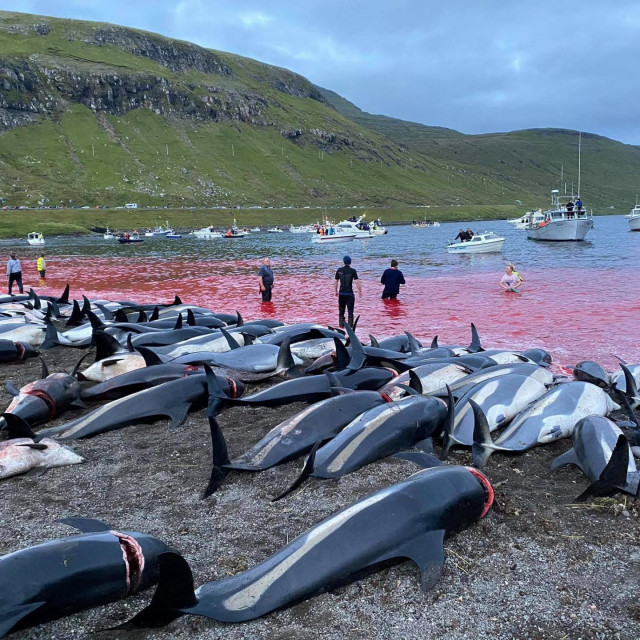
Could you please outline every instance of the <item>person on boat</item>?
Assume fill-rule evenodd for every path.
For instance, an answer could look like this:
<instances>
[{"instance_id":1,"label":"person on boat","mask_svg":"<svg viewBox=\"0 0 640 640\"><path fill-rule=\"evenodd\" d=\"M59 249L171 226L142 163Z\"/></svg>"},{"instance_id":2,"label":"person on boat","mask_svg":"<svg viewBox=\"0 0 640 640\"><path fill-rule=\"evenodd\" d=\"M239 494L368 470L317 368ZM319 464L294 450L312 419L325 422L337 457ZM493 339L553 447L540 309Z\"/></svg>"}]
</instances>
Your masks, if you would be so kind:
<instances>
[{"instance_id":1,"label":"person on boat","mask_svg":"<svg viewBox=\"0 0 640 640\"><path fill-rule=\"evenodd\" d=\"M37 270L41 279L45 280L46 263L44 255L42 252L37 260Z\"/></svg>"},{"instance_id":2,"label":"person on boat","mask_svg":"<svg viewBox=\"0 0 640 640\"><path fill-rule=\"evenodd\" d=\"M129 240L130 238L130 234L127 232L125 232L124 236L125 240Z\"/></svg>"},{"instance_id":3,"label":"person on boat","mask_svg":"<svg viewBox=\"0 0 640 640\"><path fill-rule=\"evenodd\" d=\"M13 283L16 282L18 286L20 295L23 293L22 272L20 260L16 256L15 252L11 252L10 259L7 264L8 292L11 296Z\"/></svg>"},{"instance_id":4,"label":"person on boat","mask_svg":"<svg viewBox=\"0 0 640 640\"><path fill-rule=\"evenodd\" d=\"M566 207L566 208L568 215L569 218L573 217L574 205L573 201L571 199L567 202Z\"/></svg>"},{"instance_id":5,"label":"person on boat","mask_svg":"<svg viewBox=\"0 0 640 640\"><path fill-rule=\"evenodd\" d=\"M384 288L381 297L383 299L396 299L400 289L400 285L405 285L406 283L403 274L398 268L398 262L394 259L390 262L390 267L383 272L380 282L384 285Z\"/></svg>"},{"instance_id":6,"label":"person on boat","mask_svg":"<svg viewBox=\"0 0 640 640\"><path fill-rule=\"evenodd\" d=\"M264 257L261 261L261 266L258 272L259 285L262 298L262 302L271 302L274 279L274 275L271 266L269 257Z\"/></svg>"},{"instance_id":7,"label":"person on boat","mask_svg":"<svg viewBox=\"0 0 640 640\"><path fill-rule=\"evenodd\" d=\"M519 287L521 286L522 280L518 274L514 273L513 267L509 264L506 268L506 273L502 277L498 285L504 290L510 292L514 292L519 293Z\"/></svg>"},{"instance_id":8,"label":"person on boat","mask_svg":"<svg viewBox=\"0 0 640 640\"><path fill-rule=\"evenodd\" d=\"M338 298L339 306L339 327L344 329L345 323L345 310L347 311L349 325L353 327L354 319L354 313L355 295L353 289L353 283L355 282L358 293L361 298L362 290L357 271L351 267L352 258L346 254L343 258L344 265L336 270L334 285L335 294Z\"/></svg>"},{"instance_id":9,"label":"person on boat","mask_svg":"<svg viewBox=\"0 0 640 640\"><path fill-rule=\"evenodd\" d=\"M583 208L583 204L580 198L578 198L575 203L575 208L579 215Z\"/></svg>"},{"instance_id":10,"label":"person on boat","mask_svg":"<svg viewBox=\"0 0 640 640\"><path fill-rule=\"evenodd\" d=\"M226 233L226 237L231 237L232 235L230 228Z\"/></svg>"},{"instance_id":11,"label":"person on boat","mask_svg":"<svg viewBox=\"0 0 640 640\"><path fill-rule=\"evenodd\" d=\"M460 228L458 235L454 238L454 242L459 239L461 243L462 242L468 241L470 238L467 233L464 229Z\"/></svg>"},{"instance_id":12,"label":"person on boat","mask_svg":"<svg viewBox=\"0 0 640 640\"><path fill-rule=\"evenodd\" d=\"M471 240L473 238L474 234L474 232L469 228L467 228L466 232L467 236L467 240Z\"/></svg>"}]
</instances>

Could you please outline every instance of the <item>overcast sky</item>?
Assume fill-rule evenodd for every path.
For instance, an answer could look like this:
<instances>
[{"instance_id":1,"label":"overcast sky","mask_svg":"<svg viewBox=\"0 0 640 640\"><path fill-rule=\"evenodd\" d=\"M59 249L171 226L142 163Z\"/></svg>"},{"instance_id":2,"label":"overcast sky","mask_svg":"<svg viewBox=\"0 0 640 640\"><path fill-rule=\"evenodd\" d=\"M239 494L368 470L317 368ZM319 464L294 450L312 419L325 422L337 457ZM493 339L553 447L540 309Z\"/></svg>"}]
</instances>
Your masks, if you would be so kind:
<instances>
[{"instance_id":1,"label":"overcast sky","mask_svg":"<svg viewBox=\"0 0 640 640\"><path fill-rule=\"evenodd\" d=\"M560 127L596 133L631 144L640 144L640 85L637 72L640 49L640 2L636 0L413 0L77 0L3 0L1 9L80 19L105 21L152 31L212 48L243 55L298 72L314 83L337 92L367 112L454 129L466 133L480 133L538 127Z\"/></svg>"}]
</instances>

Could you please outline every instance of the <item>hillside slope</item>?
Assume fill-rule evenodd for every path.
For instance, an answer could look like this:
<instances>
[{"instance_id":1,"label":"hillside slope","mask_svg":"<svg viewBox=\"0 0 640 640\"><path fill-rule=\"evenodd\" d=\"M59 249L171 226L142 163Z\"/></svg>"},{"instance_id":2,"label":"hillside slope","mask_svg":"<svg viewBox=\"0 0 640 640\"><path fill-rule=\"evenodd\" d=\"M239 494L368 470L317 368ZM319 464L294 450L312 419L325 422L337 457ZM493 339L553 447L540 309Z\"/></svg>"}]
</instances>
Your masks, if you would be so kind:
<instances>
[{"instance_id":1,"label":"hillside slope","mask_svg":"<svg viewBox=\"0 0 640 640\"><path fill-rule=\"evenodd\" d=\"M570 132L521 132L468 137L453 131L369 115L290 71L142 31L104 24L0 12L0 203L11 205L121 205L127 202L156 206L323 205L513 204L516 200L538 205L556 183L560 163L576 165L576 136ZM598 146L598 170L589 170L585 155L585 192L598 204L626 202L634 195L634 175L640 175L639 149L593 136Z\"/></svg>"}]
</instances>

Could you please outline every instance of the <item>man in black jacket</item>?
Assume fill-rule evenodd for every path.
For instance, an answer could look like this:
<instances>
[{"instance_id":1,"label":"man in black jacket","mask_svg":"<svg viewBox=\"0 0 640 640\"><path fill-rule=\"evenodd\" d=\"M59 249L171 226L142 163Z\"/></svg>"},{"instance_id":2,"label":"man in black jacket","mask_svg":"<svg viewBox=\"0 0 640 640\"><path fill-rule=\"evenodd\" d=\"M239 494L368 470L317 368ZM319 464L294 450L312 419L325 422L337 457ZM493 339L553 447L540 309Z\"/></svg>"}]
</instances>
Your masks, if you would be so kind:
<instances>
[{"instance_id":1,"label":"man in black jacket","mask_svg":"<svg viewBox=\"0 0 640 640\"><path fill-rule=\"evenodd\" d=\"M357 271L351 267L351 256L345 255L343 259L344 265L336 271L334 288L336 296L339 298L339 325L342 329L345 325L345 308L348 313L348 321L350 326L353 326L354 318L354 311L355 295L353 289L354 280L359 295L362 296L361 284L358 278Z\"/></svg>"}]
</instances>

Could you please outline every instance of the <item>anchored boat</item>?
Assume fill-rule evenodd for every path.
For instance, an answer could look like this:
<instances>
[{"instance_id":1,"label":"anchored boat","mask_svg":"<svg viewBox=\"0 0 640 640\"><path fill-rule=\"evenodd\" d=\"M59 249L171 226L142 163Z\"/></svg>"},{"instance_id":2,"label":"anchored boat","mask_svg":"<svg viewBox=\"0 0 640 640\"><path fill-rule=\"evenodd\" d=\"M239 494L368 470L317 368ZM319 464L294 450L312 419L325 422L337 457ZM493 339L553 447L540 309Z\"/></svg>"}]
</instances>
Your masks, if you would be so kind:
<instances>
[{"instance_id":1,"label":"anchored boat","mask_svg":"<svg viewBox=\"0 0 640 640\"><path fill-rule=\"evenodd\" d=\"M545 211L541 220L529 222L526 227L528 238L540 241L583 241L588 233L593 227L593 218L582 205L580 198L574 205L573 198L565 196L559 196L559 191L555 188L552 192L552 209Z\"/></svg>"},{"instance_id":2,"label":"anchored boat","mask_svg":"<svg viewBox=\"0 0 640 640\"><path fill-rule=\"evenodd\" d=\"M640 231L640 206L636 203L635 207L631 211L626 217L628 221L630 230L633 231Z\"/></svg>"},{"instance_id":3,"label":"anchored boat","mask_svg":"<svg viewBox=\"0 0 640 640\"><path fill-rule=\"evenodd\" d=\"M43 234L38 232L32 232L28 234L27 239L28 244L32 246L45 246L45 240Z\"/></svg>"},{"instance_id":4,"label":"anchored boat","mask_svg":"<svg viewBox=\"0 0 640 640\"><path fill-rule=\"evenodd\" d=\"M474 235L471 240L457 243L452 243L447 246L448 253L457 254L482 253L500 252L506 239L498 236L495 233L489 232L484 233Z\"/></svg>"}]
</instances>

